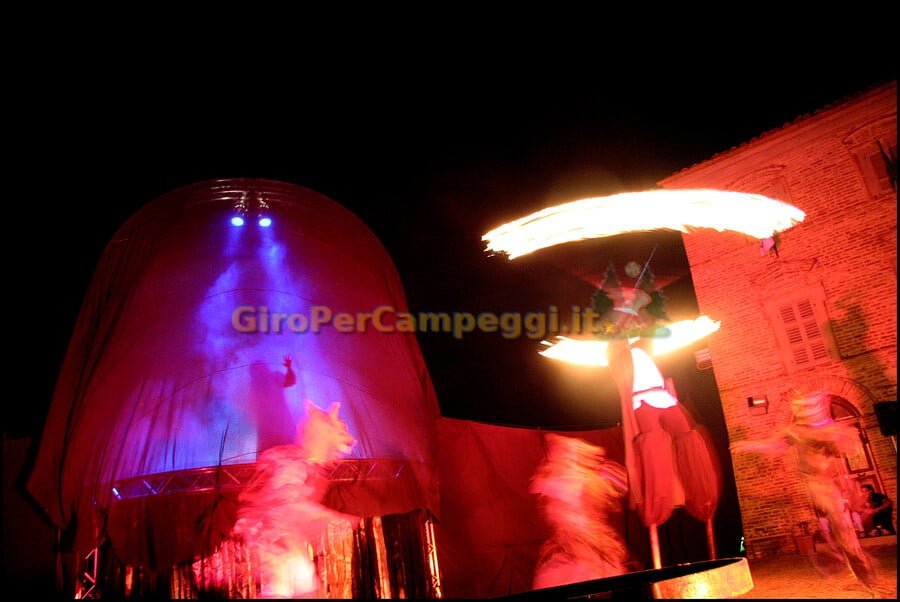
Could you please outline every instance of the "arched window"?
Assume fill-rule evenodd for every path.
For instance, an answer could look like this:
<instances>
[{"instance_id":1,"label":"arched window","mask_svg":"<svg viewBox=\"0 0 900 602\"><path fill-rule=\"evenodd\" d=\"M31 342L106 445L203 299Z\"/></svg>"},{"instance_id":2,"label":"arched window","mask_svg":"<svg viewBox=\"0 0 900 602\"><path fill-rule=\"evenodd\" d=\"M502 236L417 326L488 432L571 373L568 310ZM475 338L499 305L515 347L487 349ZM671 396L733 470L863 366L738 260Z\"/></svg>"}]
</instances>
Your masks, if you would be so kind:
<instances>
[{"instance_id":1,"label":"arched window","mask_svg":"<svg viewBox=\"0 0 900 602\"><path fill-rule=\"evenodd\" d=\"M831 395L831 411L833 419L838 422L846 422L855 427L859 436L857 444L852 452L844 455L844 459L848 470L855 478L874 476L874 465L867 435L860 422L860 413L850 402L842 397Z\"/></svg>"}]
</instances>

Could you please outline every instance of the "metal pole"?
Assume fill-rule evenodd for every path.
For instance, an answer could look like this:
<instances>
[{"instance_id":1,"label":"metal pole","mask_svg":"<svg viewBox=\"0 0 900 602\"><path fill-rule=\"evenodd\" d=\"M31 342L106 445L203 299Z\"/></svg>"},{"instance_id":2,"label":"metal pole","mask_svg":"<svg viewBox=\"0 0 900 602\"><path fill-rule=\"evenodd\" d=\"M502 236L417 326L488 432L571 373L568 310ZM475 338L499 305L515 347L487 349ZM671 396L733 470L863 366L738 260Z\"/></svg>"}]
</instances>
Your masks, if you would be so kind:
<instances>
[{"instance_id":1,"label":"metal pole","mask_svg":"<svg viewBox=\"0 0 900 602\"><path fill-rule=\"evenodd\" d=\"M709 555L709 560L715 560L717 557L714 535L714 530L712 518L706 520L706 532Z\"/></svg>"},{"instance_id":2,"label":"metal pole","mask_svg":"<svg viewBox=\"0 0 900 602\"><path fill-rule=\"evenodd\" d=\"M649 530L651 549L653 564L653 568L657 569L661 568L661 560L658 535L657 527L656 523L649 526Z\"/></svg>"}]
</instances>

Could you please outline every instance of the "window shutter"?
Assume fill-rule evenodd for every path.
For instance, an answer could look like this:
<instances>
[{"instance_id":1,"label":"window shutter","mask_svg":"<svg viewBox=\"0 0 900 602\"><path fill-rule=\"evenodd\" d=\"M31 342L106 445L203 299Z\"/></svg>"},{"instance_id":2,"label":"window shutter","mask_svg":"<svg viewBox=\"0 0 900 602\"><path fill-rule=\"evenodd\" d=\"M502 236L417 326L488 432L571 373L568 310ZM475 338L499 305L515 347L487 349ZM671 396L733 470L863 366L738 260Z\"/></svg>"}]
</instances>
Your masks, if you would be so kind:
<instances>
[{"instance_id":1,"label":"window shutter","mask_svg":"<svg viewBox=\"0 0 900 602\"><path fill-rule=\"evenodd\" d=\"M793 362L797 368L801 368L817 364L829 358L829 350L827 341L820 327L814 306L810 298L803 298L790 304L785 304L778 307L778 312Z\"/></svg>"},{"instance_id":2,"label":"window shutter","mask_svg":"<svg viewBox=\"0 0 900 602\"><path fill-rule=\"evenodd\" d=\"M869 193L872 198L880 198L884 195L888 195L896 192L896 140L878 139L867 143L859 145L851 152L860 174Z\"/></svg>"},{"instance_id":3,"label":"window shutter","mask_svg":"<svg viewBox=\"0 0 900 602\"><path fill-rule=\"evenodd\" d=\"M878 194L884 193L893 190L891 179L885 159L885 151L879 148L870 152L867 158L870 165L874 187ZM892 152L895 157L896 154L896 147L891 147L887 152Z\"/></svg>"}]
</instances>

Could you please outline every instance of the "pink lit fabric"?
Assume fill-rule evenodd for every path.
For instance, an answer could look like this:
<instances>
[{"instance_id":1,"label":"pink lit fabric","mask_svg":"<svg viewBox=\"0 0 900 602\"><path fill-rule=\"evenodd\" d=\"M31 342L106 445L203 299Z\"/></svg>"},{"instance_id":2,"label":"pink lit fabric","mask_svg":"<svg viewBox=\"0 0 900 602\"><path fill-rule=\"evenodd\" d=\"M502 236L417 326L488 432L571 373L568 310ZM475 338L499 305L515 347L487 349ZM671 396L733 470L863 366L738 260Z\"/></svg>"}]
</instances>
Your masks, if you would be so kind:
<instances>
[{"instance_id":1,"label":"pink lit fabric","mask_svg":"<svg viewBox=\"0 0 900 602\"><path fill-rule=\"evenodd\" d=\"M317 193L289 184L260 180L228 180L199 183L173 191L147 205L120 228L103 253L81 309L55 390L29 489L59 528L75 527L77 548L88 549L108 535L117 550L153 563L148 546L167 549L169 556L155 558L160 564L207 549L217 541L174 532L175 523L216 525L227 532L229 517L217 517L227 496L198 497L166 510L148 499L116 503L109 485L116 481L161 472L253 462L261 450L291 442L307 398L322 408L340 401L340 415L357 441L350 458L403 460L407 467L391 487L362 480L344 485L328 497L339 511L365 517L426 508L438 514L438 489L433 444L439 411L430 379L413 333L342 332L328 325L318 333L239 332L232 324L233 311L241 306L309 316L314 306L328 307L332 312L370 312L381 305L406 310L404 293L394 264L372 232L349 211ZM250 208L242 228L230 224L236 202ZM260 207L273 219L271 227L261 229L255 220ZM289 375L284 356L292 357Z\"/></svg>"}]
</instances>

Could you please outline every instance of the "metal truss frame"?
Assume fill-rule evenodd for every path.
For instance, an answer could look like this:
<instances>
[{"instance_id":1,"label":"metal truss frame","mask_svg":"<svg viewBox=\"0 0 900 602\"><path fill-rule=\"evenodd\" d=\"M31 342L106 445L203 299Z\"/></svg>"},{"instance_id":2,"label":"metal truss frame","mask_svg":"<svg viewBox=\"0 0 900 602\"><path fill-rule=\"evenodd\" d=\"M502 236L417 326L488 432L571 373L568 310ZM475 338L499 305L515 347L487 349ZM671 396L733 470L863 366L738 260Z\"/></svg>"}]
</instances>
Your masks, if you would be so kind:
<instances>
[{"instance_id":1,"label":"metal truss frame","mask_svg":"<svg viewBox=\"0 0 900 602\"><path fill-rule=\"evenodd\" d=\"M200 492L218 490L239 489L245 487L252 479L256 471L256 463L245 463L190 469L145 475L117 481L111 485L111 491L116 501L177 493ZM364 480L391 480L400 478L409 470L407 462L387 459L349 459L338 461L326 467L326 478L333 482L354 482Z\"/></svg>"}]
</instances>

